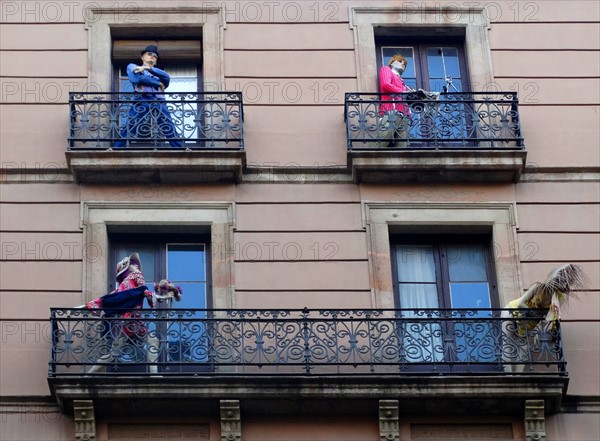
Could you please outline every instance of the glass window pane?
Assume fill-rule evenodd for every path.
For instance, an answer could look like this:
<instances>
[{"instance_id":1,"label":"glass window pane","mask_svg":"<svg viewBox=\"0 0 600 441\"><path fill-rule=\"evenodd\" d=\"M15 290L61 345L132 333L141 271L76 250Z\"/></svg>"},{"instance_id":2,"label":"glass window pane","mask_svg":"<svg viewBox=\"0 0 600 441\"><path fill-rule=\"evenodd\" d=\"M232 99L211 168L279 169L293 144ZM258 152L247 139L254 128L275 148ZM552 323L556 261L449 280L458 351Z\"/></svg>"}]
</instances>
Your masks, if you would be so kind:
<instances>
[{"instance_id":1,"label":"glass window pane","mask_svg":"<svg viewBox=\"0 0 600 441\"><path fill-rule=\"evenodd\" d=\"M431 90L441 92L446 86L448 92L458 92L462 91L462 80L459 61L458 52L457 48L446 47L427 48L428 72Z\"/></svg>"},{"instance_id":2,"label":"glass window pane","mask_svg":"<svg viewBox=\"0 0 600 441\"><path fill-rule=\"evenodd\" d=\"M167 95L165 100L177 102L174 106L171 113L172 118L179 132L186 138L199 138L204 137L199 128L198 123L200 115L198 114L200 106L196 103L192 102L188 97L186 102L182 104L180 96ZM168 69L171 81L167 92L171 93L184 92L196 92L198 88L197 71L197 66L175 66Z\"/></svg>"},{"instance_id":3,"label":"glass window pane","mask_svg":"<svg viewBox=\"0 0 600 441\"><path fill-rule=\"evenodd\" d=\"M448 253L447 260L448 258L450 281L488 281L484 246L476 244L459 244L457 245L450 245L447 247Z\"/></svg>"},{"instance_id":4,"label":"glass window pane","mask_svg":"<svg viewBox=\"0 0 600 441\"><path fill-rule=\"evenodd\" d=\"M181 283L173 282L180 286L183 291L181 302L172 301L171 306L172 308L183 309L207 309L206 300L206 283Z\"/></svg>"},{"instance_id":5,"label":"glass window pane","mask_svg":"<svg viewBox=\"0 0 600 441\"><path fill-rule=\"evenodd\" d=\"M451 304L452 308L491 308L489 285L488 283L450 283Z\"/></svg>"},{"instance_id":6,"label":"glass window pane","mask_svg":"<svg viewBox=\"0 0 600 441\"><path fill-rule=\"evenodd\" d=\"M152 292L155 279L155 244L127 243L121 243L117 242L112 244L114 248L116 256L116 261L111 271L111 275L115 288L119 286L115 279L115 275L116 263L120 261L134 252L139 254L142 266L142 271L146 284Z\"/></svg>"},{"instance_id":7,"label":"glass window pane","mask_svg":"<svg viewBox=\"0 0 600 441\"><path fill-rule=\"evenodd\" d=\"M141 250L143 251L139 251L140 258L142 265L143 273L147 286L151 287L153 282L155 279L155 264L154 259L155 255L154 252L149 251L145 251Z\"/></svg>"},{"instance_id":8,"label":"glass window pane","mask_svg":"<svg viewBox=\"0 0 600 441\"><path fill-rule=\"evenodd\" d=\"M497 334L494 330L493 324L486 320L479 321L469 320L458 320L454 325L454 332L456 336L456 358L462 362L492 362L496 360L497 354ZM450 283L452 308L491 308L489 285L485 283ZM468 314L471 319L475 317L487 318L491 317L491 311L478 311L472 315Z\"/></svg>"},{"instance_id":9,"label":"glass window pane","mask_svg":"<svg viewBox=\"0 0 600 441\"><path fill-rule=\"evenodd\" d=\"M427 51L429 74L430 78L443 78L447 75L457 78L461 77L459 61L457 48L447 47L436 47L432 48L428 48Z\"/></svg>"},{"instance_id":10,"label":"glass window pane","mask_svg":"<svg viewBox=\"0 0 600 441\"><path fill-rule=\"evenodd\" d=\"M399 245L396 249L396 257L398 268L398 280L401 282L436 282L435 263L433 251L433 246L429 245Z\"/></svg>"},{"instance_id":11,"label":"glass window pane","mask_svg":"<svg viewBox=\"0 0 600 441\"><path fill-rule=\"evenodd\" d=\"M429 308L438 308L439 306L438 300L437 285L435 284L400 284L400 308L416 309Z\"/></svg>"},{"instance_id":12,"label":"glass window pane","mask_svg":"<svg viewBox=\"0 0 600 441\"><path fill-rule=\"evenodd\" d=\"M126 65L124 64L119 67L119 91L122 92L134 92L133 86L129 80L127 73Z\"/></svg>"},{"instance_id":13,"label":"glass window pane","mask_svg":"<svg viewBox=\"0 0 600 441\"><path fill-rule=\"evenodd\" d=\"M175 65L167 67L167 71L171 78L171 82L176 78L192 78L197 79L197 66L193 64L189 65ZM193 89L189 89L186 91L195 91L196 87ZM161 68L165 68L160 66L159 66Z\"/></svg>"},{"instance_id":14,"label":"glass window pane","mask_svg":"<svg viewBox=\"0 0 600 441\"><path fill-rule=\"evenodd\" d=\"M394 55L399 54L403 56L407 59L407 64L405 72L402 74L402 78L405 84L410 87L416 88L416 70L414 52L414 47L387 46L382 46L382 65L387 66L390 60Z\"/></svg>"},{"instance_id":15,"label":"glass window pane","mask_svg":"<svg viewBox=\"0 0 600 441\"><path fill-rule=\"evenodd\" d=\"M120 77L119 81L120 87L120 92L133 92L135 91L132 84L131 83L128 78L129 77Z\"/></svg>"},{"instance_id":16,"label":"glass window pane","mask_svg":"<svg viewBox=\"0 0 600 441\"><path fill-rule=\"evenodd\" d=\"M207 355L207 343L206 345L207 334L206 323L194 320L206 317L206 311L195 311L192 315L189 310L200 309L206 309L206 283L178 283L183 291L181 302L172 301L171 308L188 310L185 316L186 319L175 322L168 322L168 332L165 333L169 342L168 349L170 361L192 361L199 362L206 361Z\"/></svg>"},{"instance_id":17,"label":"glass window pane","mask_svg":"<svg viewBox=\"0 0 600 441\"><path fill-rule=\"evenodd\" d=\"M451 84L447 83L444 79L430 79L430 90L434 92L443 92L445 87L447 92L463 92L462 85L460 79L453 78Z\"/></svg>"},{"instance_id":18,"label":"glass window pane","mask_svg":"<svg viewBox=\"0 0 600 441\"><path fill-rule=\"evenodd\" d=\"M443 359L441 333L439 324L427 319L416 311L402 311L403 320L401 325L402 339L402 350L404 354L404 362L428 362L439 361ZM400 308L407 309L434 309L439 308L437 288L437 284L400 284ZM405 320L414 317L418 319L414 321Z\"/></svg>"},{"instance_id":19,"label":"glass window pane","mask_svg":"<svg viewBox=\"0 0 600 441\"><path fill-rule=\"evenodd\" d=\"M170 280L179 282L190 281L206 281L205 256L205 244L167 244L167 273Z\"/></svg>"},{"instance_id":20,"label":"glass window pane","mask_svg":"<svg viewBox=\"0 0 600 441\"><path fill-rule=\"evenodd\" d=\"M167 277L182 288L183 292L180 302L173 301L170 307L188 310L186 317L191 320L169 323L169 332L167 333L169 342L169 358L174 361L202 362L207 360L207 330L205 324L193 320L206 317L207 300L205 244L167 244ZM189 310L197 310L201 310L189 315Z\"/></svg>"}]
</instances>

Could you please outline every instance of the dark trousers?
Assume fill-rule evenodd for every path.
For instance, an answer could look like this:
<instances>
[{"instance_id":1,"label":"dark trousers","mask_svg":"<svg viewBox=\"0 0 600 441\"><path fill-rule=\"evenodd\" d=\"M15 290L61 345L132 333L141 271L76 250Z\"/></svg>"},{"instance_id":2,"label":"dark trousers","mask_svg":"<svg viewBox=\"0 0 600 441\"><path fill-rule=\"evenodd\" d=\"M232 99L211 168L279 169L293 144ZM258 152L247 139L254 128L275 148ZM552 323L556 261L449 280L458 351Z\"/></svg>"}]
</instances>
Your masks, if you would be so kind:
<instances>
[{"instance_id":1,"label":"dark trousers","mask_svg":"<svg viewBox=\"0 0 600 441\"><path fill-rule=\"evenodd\" d=\"M133 141L161 138L171 139L180 137L176 130L169 111L165 102L155 101L147 101L140 100L131 103L129 111L127 125L120 131L119 135L122 139L115 142L115 147L123 147ZM183 147L183 141L179 140L173 140L168 143L173 147Z\"/></svg>"}]
</instances>

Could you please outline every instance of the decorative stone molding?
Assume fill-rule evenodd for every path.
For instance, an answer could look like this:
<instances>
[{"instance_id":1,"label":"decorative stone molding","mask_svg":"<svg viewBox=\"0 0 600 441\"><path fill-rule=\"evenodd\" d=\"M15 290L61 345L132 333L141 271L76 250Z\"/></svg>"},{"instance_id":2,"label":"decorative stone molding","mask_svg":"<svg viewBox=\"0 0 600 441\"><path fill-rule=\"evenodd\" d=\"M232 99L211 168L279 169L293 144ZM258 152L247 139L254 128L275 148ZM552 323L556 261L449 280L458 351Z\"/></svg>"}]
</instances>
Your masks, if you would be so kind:
<instances>
[{"instance_id":1,"label":"decorative stone molding","mask_svg":"<svg viewBox=\"0 0 600 441\"><path fill-rule=\"evenodd\" d=\"M450 233L455 232L473 231L484 228L491 232L491 237L494 247L494 263L500 304L504 305L522 292L520 284L521 279L516 232L518 228L514 204L509 202L443 203L445 202L375 202L365 201L363 212L367 238L370 277L372 289L372 308L395 308L393 295L390 238L390 231L397 233L409 230L414 233L416 228L421 228L429 234L436 232Z\"/></svg>"},{"instance_id":2,"label":"decorative stone molding","mask_svg":"<svg viewBox=\"0 0 600 441\"><path fill-rule=\"evenodd\" d=\"M221 400L220 403L221 429L221 441L242 441L241 426L241 421L240 404L239 400Z\"/></svg>"},{"instance_id":3,"label":"decorative stone molding","mask_svg":"<svg viewBox=\"0 0 600 441\"><path fill-rule=\"evenodd\" d=\"M212 291L212 304L215 309L235 309L233 253L226 252L233 249L233 231L235 224L234 204L230 202L133 201L127 202L105 201L87 201L81 203L81 222L85 243L84 248L89 252L83 263L83 301L86 302L108 289L107 281L112 281L115 274L108 274L108 255L109 243L108 226L113 225L130 226L135 229L145 226L205 226L210 232L211 242L223 252L212 252L211 268L213 284Z\"/></svg>"},{"instance_id":4,"label":"decorative stone molding","mask_svg":"<svg viewBox=\"0 0 600 441\"><path fill-rule=\"evenodd\" d=\"M137 28L153 28L170 26L200 28L197 37L202 40L203 85L206 91L224 90L224 65L223 56L225 20L221 9L215 2L212 7L162 7L158 8L138 7L133 11L129 8L90 8L86 22L86 26L89 31L88 70L88 81L102 91L109 91L111 86L112 64L111 58L112 40L111 32L113 28L122 27L133 19Z\"/></svg>"},{"instance_id":5,"label":"decorative stone molding","mask_svg":"<svg viewBox=\"0 0 600 441\"><path fill-rule=\"evenodd\" d=\"M380 441L399 441L399 400L379 400L379 421Z\"/></svg>"},{"instance_id":6,"label":"decorative stone molding","mask_svg":"<svg viewBox=\"0 0 600 441\"><path fill-rule=\"evenodd\" d=\"M545 420L545 404L544 400L526 400L525 405L525 433L527 441L546 441Z\"/></svg>"},{"instance_id":7,"label":"decorative stone molding","mask_svg":"<svg viewBox=\"0 0 600 441\"><path fill-rule=\"evenodd\" d=\"M461 7L457 5L445 8L422 6L424 7L396 6L389 7L369 6L350 7L349 16L349 24L354 33L355 59L358 82L358 92L372 92L376 90L377 80L377 70L374 27L398 27L407 28L411 27L425 33L429 30L448 28L463 28L465 37L465 50L469 65L470 80L473 90L481 89L493 81L491 50L488 35L490 25L485 8L469 6Z\"/></svg>"},{"instance_id":8,"label":"decorative stone molding","mask_svg":"<svg viewBox=\"0 0 600 441\"><path fill-rule=\"evenodd\" d=\"M36 422L43 418L48 421L54 421L60 417L61 409L56 404L44 401L40 401L20 400L13 397L0 398L0 422L5 424L8 415L12 414L21 415L34 415L34 419ZM20 418L25 420L25 417Z\"/></svg>"},{"instance_id":9,"label":"decorative stone molding","mask_svg":"<svg viewBox=\"0 0 600 441\"><path fill-rule=\"evenodd\" d=\"M95 420L93 402L92 400L76 400L73 402L74 410L75 432L75 440L88 441L92 441L96 440L96 435Z\"/></svg>"}]
</instances>

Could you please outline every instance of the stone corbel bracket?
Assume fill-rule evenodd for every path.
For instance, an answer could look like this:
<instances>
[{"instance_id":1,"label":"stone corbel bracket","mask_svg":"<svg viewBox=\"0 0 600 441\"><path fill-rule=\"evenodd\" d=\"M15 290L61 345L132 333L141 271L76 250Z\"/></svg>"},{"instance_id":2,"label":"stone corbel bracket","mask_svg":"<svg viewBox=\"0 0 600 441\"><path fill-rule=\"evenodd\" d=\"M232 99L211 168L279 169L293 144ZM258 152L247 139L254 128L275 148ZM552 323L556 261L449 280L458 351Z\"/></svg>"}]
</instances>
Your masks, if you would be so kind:
<instances>
[{"instance_id":1,"label":"stone corbel bracket","mask_svg":"<svg viewBox=\"0 0 600 441\"><path fill-rule=\"evenodd\" d=\"M399 400L379 400L379 421L380 441L399 441Z\"/></svg>"},{"instance_id":2,"label":"stone corbel bracket","mask_svg":"<svg viewBox=\"0 0 600 441\"><path fill-rule=\"evenodd\" d=\"M221 400L220 403L221 431L221 441L242 441L240 404L239 400Z\"/></svg>"},{"instance_id":3,"label":"stone corbel bracket","mask_svg":"<svg viewBox=\"0 0 600 441\"><path fill-rule=\"evenodd\" d=\"M544 400L526 400L525 405L525 431L526 441L546 441L545 420L545 404Z\"/></svg>"},{"instance_id":4,"label":"stone corbel bracket","mask_svg":"<svg viewBox=\"0 0 600 441\"><path fill-rule=\"evenodd\" d=\"M94 409L92 400L76 400L73 402L74 408L75 434L75 440L80 441L96 441L96 433Z\"/></svg>"}]
</instances>

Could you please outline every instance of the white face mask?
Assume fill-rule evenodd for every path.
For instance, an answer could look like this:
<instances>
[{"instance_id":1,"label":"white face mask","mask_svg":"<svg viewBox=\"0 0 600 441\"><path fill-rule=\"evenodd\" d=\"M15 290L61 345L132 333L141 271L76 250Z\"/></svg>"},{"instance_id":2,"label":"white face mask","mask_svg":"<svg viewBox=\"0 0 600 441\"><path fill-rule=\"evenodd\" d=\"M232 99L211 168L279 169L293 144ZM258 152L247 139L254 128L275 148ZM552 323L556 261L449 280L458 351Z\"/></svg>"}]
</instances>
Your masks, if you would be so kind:
<instances>
[{"instance_id":1,"label":"white face mask","mask_svg":"<svg viewBox=\"0 0 600 441\"><path fill-rule=\"evenodd\" d=\"M399 61L396 61L391 64L392 68L397 71L401 74L405 71L405 64Z\"/></svg>"}]
</instances>

